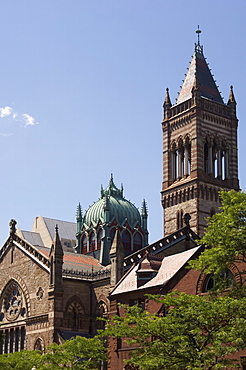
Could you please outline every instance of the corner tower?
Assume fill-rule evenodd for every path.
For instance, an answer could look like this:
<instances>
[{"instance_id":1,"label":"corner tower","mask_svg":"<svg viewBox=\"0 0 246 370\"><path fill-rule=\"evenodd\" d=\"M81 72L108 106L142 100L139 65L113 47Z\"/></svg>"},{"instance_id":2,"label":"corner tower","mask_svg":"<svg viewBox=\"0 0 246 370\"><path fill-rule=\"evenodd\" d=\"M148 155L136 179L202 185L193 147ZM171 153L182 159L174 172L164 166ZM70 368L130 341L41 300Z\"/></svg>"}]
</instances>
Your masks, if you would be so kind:
<instances>
[{"instance_id":1,"label":"corner tower","mask_svg":"<svg viewBox=\"0 0 246 370\"><path fill-rule=\"evenodd\" d=\"M176 103L172 106L168 88L164 102L164 118L162 123L163 135L163 166L162 201L164 212L164 234L168 235L183 226L183 215L188 212L191 216L191 227L197 234L202 236L206 225L206 218L217 212L220 205L218 193L220 189L228 190L232 189L239 190L237 142L237 134L238 120L236 116L236 103L231 85L228 103L224 103L204 56L199 37L201 32L198 28L198 41L195 45L195 50L185 78L177 99Z\"/></svg>"}]
</instances>

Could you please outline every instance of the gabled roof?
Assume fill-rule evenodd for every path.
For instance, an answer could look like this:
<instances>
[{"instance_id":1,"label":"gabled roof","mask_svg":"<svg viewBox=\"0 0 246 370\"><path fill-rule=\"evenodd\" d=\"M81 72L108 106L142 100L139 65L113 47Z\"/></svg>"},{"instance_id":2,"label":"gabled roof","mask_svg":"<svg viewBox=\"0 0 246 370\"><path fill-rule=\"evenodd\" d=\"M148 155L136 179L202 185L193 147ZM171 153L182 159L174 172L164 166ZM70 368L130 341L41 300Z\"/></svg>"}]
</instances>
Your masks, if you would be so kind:
<instances>
[{"instance_id":1,"label":"gabled roof","mask_svg":"<svg viewBox=\"0 0 246 370\"><path fill-rule=\"evenodd\" d=\"M125 275L120 282L115 288L109 296L113 296L119 294L127 293L133 291L138 291L143 289L160 285L165 285L192 257L198 250L201 246L196 247L183 252L179 253L166 257L164 257L161 266L158 271L157 275L143 285L139 287L137 285L137 271L139 267L138 264L131 269L128 274Z\"/></svg>"},{"instance_id":2,"label":"gabled roof","mask_svg":"<svg viewBox=\"0 0 246 370\"><path fill-rule=\"evenodd\" d=\"M45 270L49 272L50 265L49 256L48 256L42 251L40 251L38 247L33 245L22 238L18 235L16 234L12 234L7 240L3 246L0 250L0 263L11 246L13 244L12 243L25 254L32 259L36 263Z\"/></svg>"},{"instance_id":3,"label":"gabled roof","mask_svg":"<svg viewBox=\"0 0 246 370\"><path fill-rule=\"evenodd\" d=\"M39 233L29 231L25 231L18 229L17 230L17 234L21 237L22 237L28 242L34 246L44 246L43 242Z\"/></svg>"},{"instance_id":4,"label":"gabled roof","mask_svg":"<svg viewBox=\"0 0 246 370\"><path fill-rule=\"evenodd\" d=\"M192 90L195 85L199 89L201 96L222 104L224 104L223 100L213 77L207 63L203 53L203 48L198 41L198 44L195 44L195 50L189 67L182 86L177 99L176 104L179 104L191 98L192 96Z\"/></svg>"},{"instance_id":5,"label":"gabled roof","mask_svg":"<svg viewBox=\"0 0 246 370\"><path fill-rule=\"evenodd\" d=\"M72 251L76 244L76 223L43 217L44 216L37 216L34 220L31 232L24 231L18 230L18 234L22 237L31 243L37 245L43 246L50 248L53 242L55 234L55 230L56 226L58 226L60 238L64 250ZM40 234L40 239L36 234Z\"/></svg>"},{"instance_id":6,"label":"gabled roof","mask_svg":"<svg viewBox=\"0 0 246 370\"><path fill-rule=\"evenodd\" d=\"M184 227L165 237L127 256L124 260L124 266L125 270L129 269L133 263L137 263L146 255L146 251L152 255L165 256L177 253L186 249L187 249L187 242L189 242L191 248L197 245L196 240L200 239L198 235L188 226L184 226Z\"/></svg>"}]
</instances>

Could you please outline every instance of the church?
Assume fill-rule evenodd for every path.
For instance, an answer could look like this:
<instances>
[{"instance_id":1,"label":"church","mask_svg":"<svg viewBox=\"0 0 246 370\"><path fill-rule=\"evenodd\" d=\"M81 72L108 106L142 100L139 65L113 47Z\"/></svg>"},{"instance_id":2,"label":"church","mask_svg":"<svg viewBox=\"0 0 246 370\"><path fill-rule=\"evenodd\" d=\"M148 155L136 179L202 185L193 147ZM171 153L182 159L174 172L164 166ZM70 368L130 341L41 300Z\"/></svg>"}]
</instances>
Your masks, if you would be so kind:
<instances>
[{"instance_id":1,"label":"church","mask_svg":"<svg viewBox=\"0 0 246 370\"><path fill-rule=\"evenodd\" d=\"M148 245L148 210L144 199L140 210L123 196L123 186L117 188L112 175L106 188L101 187L99 199L83 215L79 204L77 210L76 224L39 216L35 218L31 232L17 228L15 219L10 221L10 234L0 251L0 310L1 329L5 335L0 349L0 353L8 353L26 349L31 350L36 349L43 350L53 342L61 343L65 340L77 335L92 337L103 324L97 317L107 317L117 312L117 302L129 304L141 303L151 312L157 312L161 308L149 306L145 298L146 293L163 293L176 289L193 294L199 294L207 290L209 278L184 268L189 260L198 256L201 250L198 241L203 234L207 218L217 212L220 206L219 189L239 190L237 134L238 122L236 114L236 103L232 87L230 88L228 102L224 102L206 61L199 37L200 32L186 76L175 103L172 104L168 88L164 101L164 117L162 122L163 142L163 177L161 195L164 217L164 238ZM128 352L122 343L111 341L109 345L109 358L108 369L123 369ZM237 267L232 265L231 274L236 275Z\"/></svg>"}]
</instances>

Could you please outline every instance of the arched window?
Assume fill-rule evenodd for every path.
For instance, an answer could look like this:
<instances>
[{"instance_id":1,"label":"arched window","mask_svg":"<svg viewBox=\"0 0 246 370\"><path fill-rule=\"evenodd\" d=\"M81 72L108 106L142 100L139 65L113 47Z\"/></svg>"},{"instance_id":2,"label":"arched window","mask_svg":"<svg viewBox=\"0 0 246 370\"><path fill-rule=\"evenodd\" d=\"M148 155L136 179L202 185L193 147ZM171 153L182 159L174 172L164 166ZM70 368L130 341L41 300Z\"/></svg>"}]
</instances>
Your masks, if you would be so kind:
<instances>
[{"instance_id":1,"label":"arched window","mask_svg":"<svg viewBox=\"0 0 246 370\"><path fill-rule=\"evenodd\" d=\"M183 210L181 210L177 212L177 230L183 227Z\"/></svg>"},{"instance_id":2,"label":"arched window","mask_svg":"<svg viewBox=\"0 0 246 370\"><path fill-rule=\"evenodd\" d=\"M171 177L174 182L177 179L178 175L178 162L177 164L178 158L178 151L175 143L172 144L171 155Z\"/></svg>"},{"instance_id":3,"label":"arched window","mask_svg":"<svg viewBox=\"0 0 246 370\"><path fill-rule=\"evenodd\" d=\"M108 317L108 311L107 306L104 301L100 301L97 308L96 314L97 320L98 318L96 325L96 329L99 330L104 330L105 328L106 322L103 320L99 320L102 319L107 319Z\"/></svg>"},{"instance_id":4,"label":"arched window","mask_svg":"<svg viewBox=\"0 0 246 370\"><path fill-rule=\"evenodd\" d=\"M101 249L101 241L103 234L103 230L100 228L97 234L97 249Z\"/></svg>"},{"instance_id":5,"label":"arched window","mask_svg":"<svg viewBox=\"0 0 246 370\"><path fill-rule=\"evenodd\" d=\"M224 289L232 287L235 281L234 277L232 273L229 269L222 271L221 277L223 280L225 285ZM216 284L216 280L214 276L210 274L210 275L207 276L203 284L202 291L202 293L205 293L209 291L214 288Z\"/></svg>"},{"instance_id":6,"label":"arched window","mask_svg":"<svg viewBox=\"0 0 246 370\"><path fill-rule=\"evenodd\" d=\"M139 232L137 232L134 234L133 241L133 251L134 251L138 250L142 248L142 237Z\"/></svg>"},{"instance_id":7,"label":"arched window","mask_svg":"<svg viewBox=\"0 0 246 370\"><path fill-rule=\"evenodd\" d=\"M3 331L4 336L0 348L0 353L4 352L5 353L11 353L19 351L25 349L26 343L26 328L23 322L26 318L27 314L27 303L24 292L22 290L17 281L11 279L6 286L1 296L0 317L0 321L4 324L11 323L11 328L5 329Z\"/></svg>"},{"instance_id":8,"label":"arched window","mask_svg":"<svg viewBox=\"0 0 246 370\"><path fill-rule=\"evenodd\" d=\"M110 229L110 234L111 244L111 246L115 235L116 229L117 228L113 227Z\"/></svg>"},{"instance_id":9,"label":"arched window","mask_svg":"<svg viewBox=\"0 0 246 370\"><path fill-rule=\"evenodd\" d=\"M221 179L224 180L227 178L228 178L228 157L227 152L224 148L224 146L221 152Z\"/></svg>"},{"instance_id":10,"label":"arched window","mask_svg":"<svg viewBox=\"0 0 246 370\"><path fill-rule=\"evenodd\" d=\"M14 321L19 318L23 319L26 315L26 304L23 293L19 285L16 281L12 280L7 286L4 292L2 302L1 315L2 321L10 321L10 322Z\"/></svg>"},{"instance_id":11,"label":"arched window","mask_svg":"<svg viewBox=\"0 0 246 370\"><path fill-rule=\"evenodd\" d=\"M122 234L122 242L125 250L127 251L131 251L131 236L128 230L124 230Z\"/></svg>"},{"instance_id":12,"label":"arched window","mask_svg":"<svg viewBox=\"0 0 246 370\"><path fill-rule=\"evenodd\" d=\"M208 168L209 170L209 155L208 144L207 139L204 145L204 171L207 175L209 173Z\"/></svg>"},{"instance_id":13,"label":"arched window","mask_svg":"<svg viewBox=\"0 0 246 370\"><path fill-rule=\"evenodd\" d=\"M95 249L95 233L92 231L89 238L89 251L94 251Z\"/></svg>"},{"instance_id":14,"label":"arched window","mask_svg":"<svg viewBox=\"0 0 246 370\"><path fill-rule=\"evenodd\" d=\"M84 234L82 238L82 254L86 254L87 252L87 236Z\"/></svg>"},{"instance_id":15,"label":"arched window","mask_svg":"<svg viewBox=\"0 0 246 370\"><path fill-rule=\"evenodd\" d=\"M178 145L178 178L182 178L184 175L184 148L182 139L180 139Z\"/></svg>"},{"instance_id":16,"label":"arched window","mask_svg":"<svg viewBox=\"0 0 246 370\"><path fill-rule=\"evenodd\" d=\"M215 148L213 148L213 174L214 178L217 178L218 176L218 156L217 149Z\"/></svg>"},{"instance_id":17,"label":"arched window","mask_svg":"<svg viewBox=\"0 0 246 370\"><path fill-rule=\"evenodd\" d=\"M39 338L35 341L34 348L34 350L42 351L43 352L45 348L44 349L44 344L43 339Z\"/></svg>"},{"instance_id":18,"label":"arched window","mask_svg":"<svg viewBox=\"0 0 246 370\"><path fill-rule=\"evenodd\" d=\"M65 317L67 320L67 325L70 329L75 330L81 329L82 327L82 319L84 314L84 310L81 305L78 301L74 300L68 306Z\"/></svg>"},{"instance_id":19,"label":"arched window","mask_svg":"<svg viewBox=\"0 0 246 370\"><path fill-rule=\"evenodd\" d=\"M186 176L190 175L191 171L191 145L188 138L186 140L184 151L184 175Z\"/></svg>"}]
</instances>

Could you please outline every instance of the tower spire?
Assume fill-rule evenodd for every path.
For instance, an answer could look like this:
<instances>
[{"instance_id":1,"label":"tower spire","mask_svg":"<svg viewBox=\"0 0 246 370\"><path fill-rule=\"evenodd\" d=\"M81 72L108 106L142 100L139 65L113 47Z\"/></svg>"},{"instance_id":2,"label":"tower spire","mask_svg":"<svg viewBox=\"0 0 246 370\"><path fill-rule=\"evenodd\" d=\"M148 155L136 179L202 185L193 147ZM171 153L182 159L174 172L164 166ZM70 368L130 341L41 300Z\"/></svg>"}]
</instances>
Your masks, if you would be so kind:
<instances>
[{"instance_id":1,"label":"tower spire","mask_svg":"<svg viewBox=\"0 0 246 370\"><path fill-rule=\"evenodd\" d=\"M192 90L195 83L199 88L201 96L205 98L216 102L222 104L224 104L223 100L216 84L213 76L209 68L203 53L203 47L200 43L200 36L201 30L198 28L196 32L198 35L198 40L195 44L195 50L189 67L184 80L176 102L177 105L192 98Z\"/></svg>"}]
</instances>

